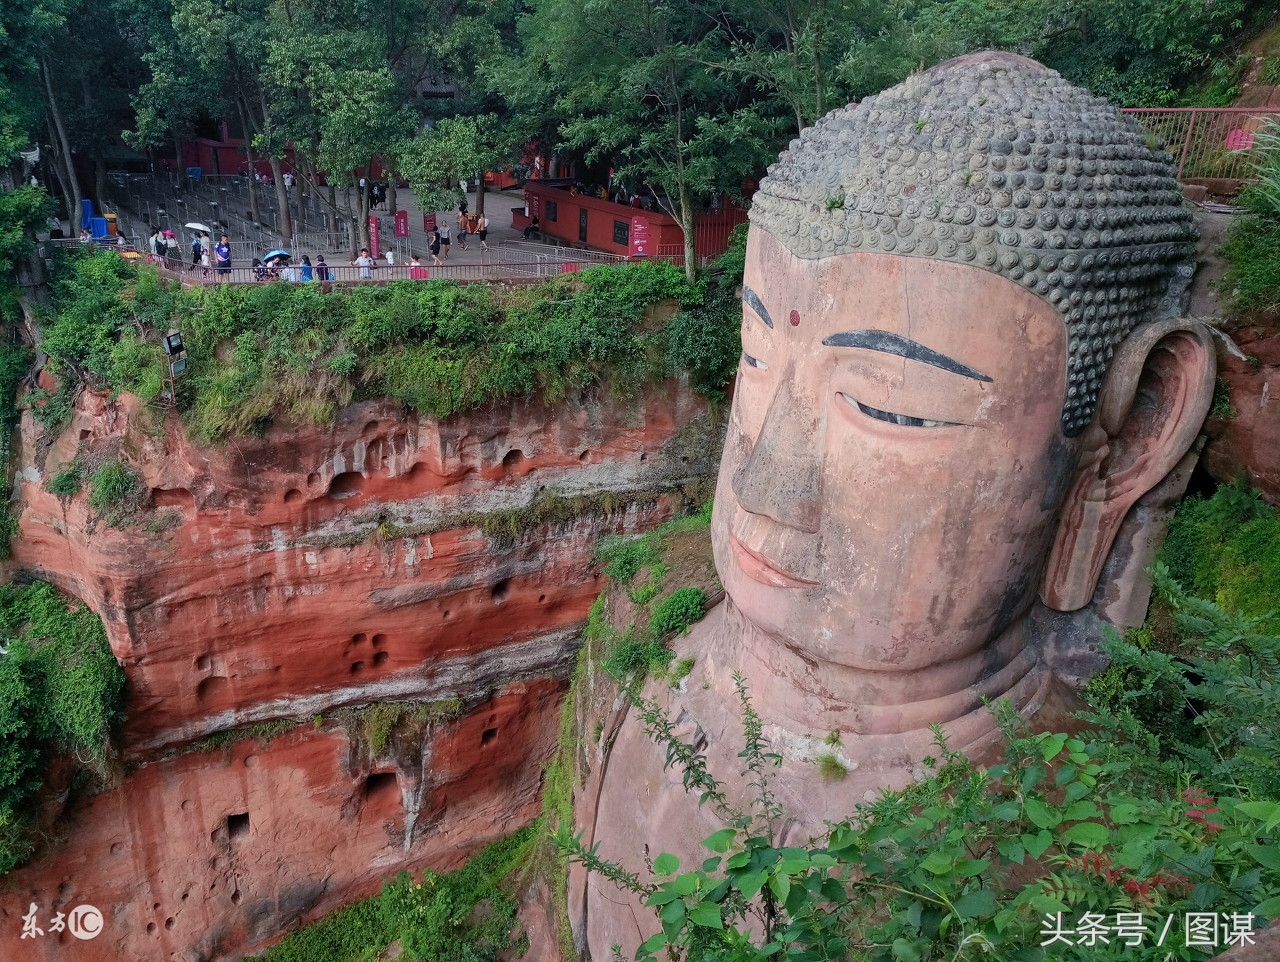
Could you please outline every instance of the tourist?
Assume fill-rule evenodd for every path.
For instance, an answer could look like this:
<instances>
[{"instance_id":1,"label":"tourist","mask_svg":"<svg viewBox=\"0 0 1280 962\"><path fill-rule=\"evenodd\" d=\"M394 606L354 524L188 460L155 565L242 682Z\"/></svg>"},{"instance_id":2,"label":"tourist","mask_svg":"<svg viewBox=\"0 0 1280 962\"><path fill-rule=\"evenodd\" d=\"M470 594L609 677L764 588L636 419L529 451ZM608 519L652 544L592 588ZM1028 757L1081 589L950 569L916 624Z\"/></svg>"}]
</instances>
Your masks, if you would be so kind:
<instances>
[{"instance_id":1,"label":"tourist","mask_svg":"<svg viewBox=\"0 0 1280 962\"><path fill-rule=\"evenodd\" d=\"M476 235L480 242L482 252L490 250L489 249L486 241L489 223L489 219L484 215L480 215L476 225L477 226Z\"/></svg>"},{"instance_id":2,"label":"tourist","mask_svg":"<svg viewBox=\"0 0 1280 962\"><path fill-rule=\"evenodd\" d=\"M528 225L522 230L522 235L525 240L529 240L532 234L540 231L540 221L538 216L534 215Z\"/></svg>"},{"instance_id":3,"label":"tourist","mask_svg":"<svg viewBox=\"0 0 1280 962\"><path fill-rule=\"evenodd\" d=\"M219 242L214 248L215 264L219 279L229 281L232 268L232 254L228 235L222 234Z\"/></svg>"},{"instance_id":4,"label":"tourist","mask_svg":"<svg viewBox=\"0 0 1280 962\"><path fill-rule=\"evenodd\" d=\"M433 230L427 234L429 249L434 266L443 266L439 257L440 247L440 239L438 230Z\"/></svg>"},{"instance_id":5,"label":"tourist","mask_svg":"<svg viewBox=\"0 0 1280 962\"><path fill-rule=\"evenodd\" d=\"M427 279L429 275L427 268L421 265L419 257L416 254L411 257L409 267L409 277L412 279Z\"/></svg>"},{"instance_id":6,"label":"tourist","mask_svg":"<svg viewBox=\"0 0 1280 962\"><path fill-rule=\"evenodd\" d=\"M375 259L371 257L368 248L362 248L359 257L355 260L351 262L351 266L359 267L359 278L362 280L368 280L372 279L372 271L377 265Z\"/></svg>"},{"instance_id":7,"label":"tourist","mask_svg":"<svg viewBox=\"0 0 1280 962\"><path fill-rule=\"evenodd\" d=\"M290 192L294 183L294 175L290 172L286 172L281 176L286 193Z\"/></svg>"},{"instance_id":8,"label":"tourist","mask_svg":"<svg viewBox=\"0 0 1280 962\"><path fill-rule=\"evenodd\" d=\"M200 263L201 255L203 250L199 232L194 235L191 244L191 265L192 269Z\"/></svg>"},{"instance_id":9,"label":"tourist","mask_svg":"<svg viewBox=\"0 0 1280 962\"><path fill-rule=\"evenodd\" d=\"M158 228L153 228L148 241L148 245L149 251L152 257L152 263L158 264L162 262L164 256L165 250L164 238Z\"/></svg>"},{"instance_id":10,"label":"tourist","mask_svg":"<svg viewBox=\"0 0 1280 962\"><path fill-rule=\"evenodd\" d=\"M172 261L175 268L180 267L179 258L179 245L175 234L171 231L164 232L166 250L165 256Z\"/></svg>"},{"instance_id":11,"label":"tourist","mask_svg":"<svg viewBox=\"0 0 1280 962\"><path fill-rule=\"evenodd\" d=\"M467 216L464 205L457 218L457 225L459 245L462 250L467 251L469 248L466 242L468 230Z\"/></svg>"},{"instance_id":12,"label":"tourist","mask_svg":"<svg viewBox=\"0 0 1280 962\"><path fill-rule=\"evenodd\" d=\"M323 255L318 255L314 270L316 279L323 282L331 281L331 273Z\"/></svg>"},{"instance_id":13,"label":"tourist","mask_svg":"<svg viewBox=\"0 0 1280 962\"><path fill-rule=\"evenodd\" d=\"M439 226L437 231L440 245L442 249L442 255L445 260L449 257L451 241L450 228L446 218L441 218L439 222Z\"/></svg>"},{"instance_id":14,"label":"tourist","mask_svg":"<svg viewBox=\"0 0 1280 962\"><path fill-rule=\"evenodd\" d=\"M303 255L299 268L300 280L303 282L309 282L314 280L314 269L309 257L309 255Z\"/></svg>"}]
</instances>

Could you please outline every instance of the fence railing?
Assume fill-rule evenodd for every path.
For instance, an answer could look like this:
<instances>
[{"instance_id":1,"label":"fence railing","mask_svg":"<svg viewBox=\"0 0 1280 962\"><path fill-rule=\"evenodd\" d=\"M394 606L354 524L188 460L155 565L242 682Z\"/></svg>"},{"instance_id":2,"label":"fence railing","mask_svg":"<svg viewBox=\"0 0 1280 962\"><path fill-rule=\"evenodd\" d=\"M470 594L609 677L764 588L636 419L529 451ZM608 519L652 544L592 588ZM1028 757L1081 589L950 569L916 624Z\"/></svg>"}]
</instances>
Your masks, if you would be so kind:
<instances>
[{"instance_id":1,"label":"fence railing","mask_svg":"<svg viewBox=\"0 0 1280 962\"><path fill-rule=\"evenodd\" d=\"M1254 179L1255 137L1258 131L1269 124L1280 123L1280 110L1247 108L1130 108L1122 111L1132 117L1156 140L1161 141L1177 162L1178 180L1221 178L1246 181Z\"/></svg>"},{"instance_id":2,"label":"fence railing","mask_svg":"<svg viewBox=\"0 0 1280 962\"><path fill-rule=\"evenodd\" d=\"M239 284L256 284L277 282L318 283L326 290L335 285L379 285L392 282L443 279L466 283L490 281L525 283L546 277L589 269L604 262L597 259L576 258L556 259L546 257L508 263L448 264L437 266L381 265L363 268L340 264L326 264L327 276L322 276L313 263L309 278L301 265L268 268L239 265L227 270L190 265L187 260L180 257L157 258L130 245L120 245L115 238L100 238L82 243L77 237L48 240L49 245L77 247L83 244L115 250L125 257L154 264L162 275L189 287L201 287L224 283ZM574 255L597 252L568 251Z\"/></svg>"}]
</instances>

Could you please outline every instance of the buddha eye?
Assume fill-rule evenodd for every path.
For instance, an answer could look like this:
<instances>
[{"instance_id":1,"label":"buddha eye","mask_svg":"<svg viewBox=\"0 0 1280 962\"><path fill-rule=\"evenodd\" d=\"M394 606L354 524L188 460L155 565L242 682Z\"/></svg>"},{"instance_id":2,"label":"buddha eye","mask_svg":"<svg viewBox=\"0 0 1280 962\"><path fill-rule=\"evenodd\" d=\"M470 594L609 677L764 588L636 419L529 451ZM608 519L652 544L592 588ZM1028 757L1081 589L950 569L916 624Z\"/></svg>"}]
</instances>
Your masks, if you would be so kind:
<instances>
[{"instance_id":1,"label":"buddha eye","mask_svg":"<svg viewBox=\"0 0 1280 962\"><path fill-rule=\"evenodd\" d=\"M749 366L762 370L768 369L768 364L762 360L756 358L744 352L742 356L744 362Z\"/></svg>"},{"instance_id":2,"label":"buddha eye","mask_svg":"<svg viewBox=\"0 0 1280 962\"><path fill-rule=\"evenodd\" d=\"M932 420L883 411L862 403L850 397L842 392L838 392L840 397L846 402L855 407L863 414L872 418L901 426L910 427L936 428L941 427L956 426L955 422Z\"/></svg>"}]
</instances>

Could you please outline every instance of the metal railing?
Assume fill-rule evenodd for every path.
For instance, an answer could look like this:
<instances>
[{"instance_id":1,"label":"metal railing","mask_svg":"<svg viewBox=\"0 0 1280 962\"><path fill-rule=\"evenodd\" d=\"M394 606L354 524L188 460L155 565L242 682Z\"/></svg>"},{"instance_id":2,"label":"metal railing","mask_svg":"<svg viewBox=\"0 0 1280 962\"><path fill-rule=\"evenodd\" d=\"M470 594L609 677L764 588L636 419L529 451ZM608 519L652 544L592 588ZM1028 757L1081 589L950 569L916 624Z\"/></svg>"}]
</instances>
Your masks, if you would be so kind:
<instances>
[{"instance_id":1,"label":"metal railing","mask_svg":"<svg viewBox=\"0 0 1280 962\"><path fill-rule=\"evenodd\" d=\"M1254 179L1255 134L1267 124L1280 122L1280 110L1260 108L1129 108L1122 111L1139 122L1155 142L1160 142L1177 159L1177 176L1179 180L1219 178L1246 181Z\"/></svg>"},{"instance_id":2,"label":"metal railing","mask_svg":"<svg viewBox=\"0 0 1280 962\"><path fill-rule=\"evenodd\" d=\"M188 259L177 257L158 258L132 245L120 245L116 238L98 238L86 243L94 246L112 249L129 258L153 264L162 275L189 287L204 287L223 283L240 284L256 284L278 282L319 283L324 291L334 286L383 285L396 281L451 280L461 283L490 282L528 283L541 278L588 269L604 262L598 259L567 258L559 259L545 258L513 263L447 264L439 266L380 265L362 268L343 263L324 265L328 276L322 277L314 263L307 281L303 266L256 268L241 264L226 270L190 264ZM54 246L78 247L85 243L76 238L62 238L45 242ZM566 251L574 255L595 252Z\"/></svg>"}]
</instances>

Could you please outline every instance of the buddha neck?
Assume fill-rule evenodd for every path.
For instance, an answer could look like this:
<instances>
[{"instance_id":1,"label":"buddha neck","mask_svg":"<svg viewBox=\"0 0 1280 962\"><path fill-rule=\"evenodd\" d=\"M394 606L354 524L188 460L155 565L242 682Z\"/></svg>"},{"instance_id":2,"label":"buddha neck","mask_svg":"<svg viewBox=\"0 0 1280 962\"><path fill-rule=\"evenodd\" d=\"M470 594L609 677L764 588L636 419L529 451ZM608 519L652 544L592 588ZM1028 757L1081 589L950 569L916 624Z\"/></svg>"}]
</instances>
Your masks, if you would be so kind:
<instances>
[{"instance_id":1,"label":"buddha neck","mask_svg":"<svg viewBox=\"0 0 1280 962\"><path fill-rule=\"evenodd\" d=\"M1025 685L1020 685L1037 667L1036 655L1025 642L1026 615L1021 616L996 639L975 654L908 672L874 672L816 660L754 626L727 597L706 655L727 678L736 670L744 675L753 701L767 720L796 732L833 731L872 736L901 734L951 722L977 711L986 712L984 701L1011 697L1017 706Z\"/></svg>"}]
</instances>

